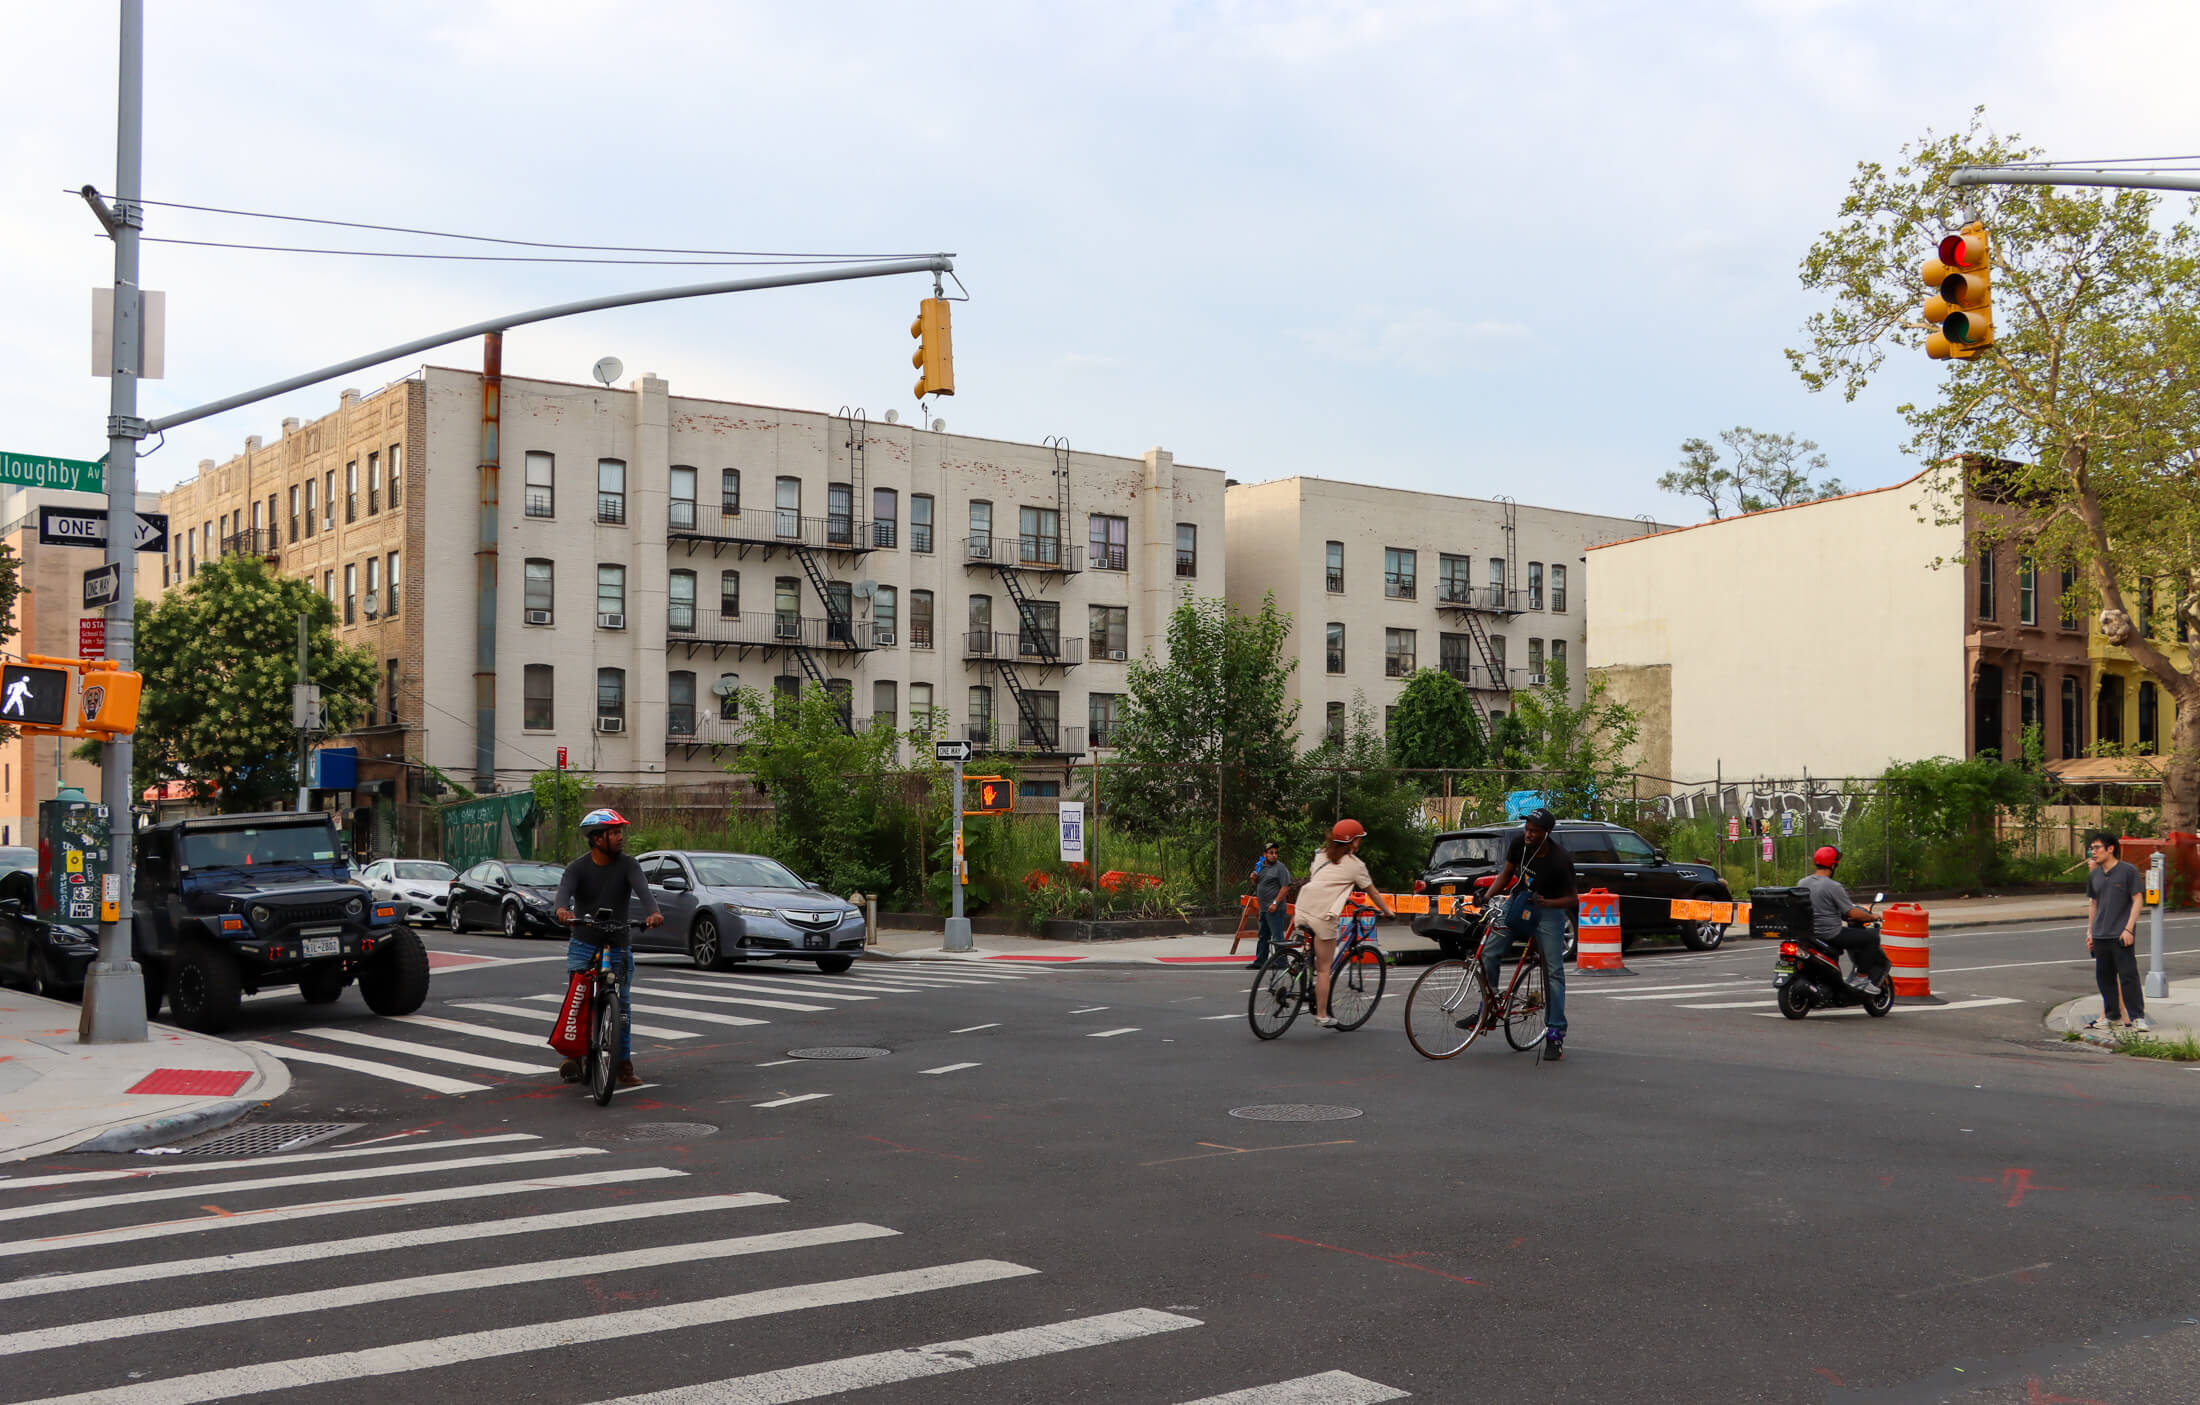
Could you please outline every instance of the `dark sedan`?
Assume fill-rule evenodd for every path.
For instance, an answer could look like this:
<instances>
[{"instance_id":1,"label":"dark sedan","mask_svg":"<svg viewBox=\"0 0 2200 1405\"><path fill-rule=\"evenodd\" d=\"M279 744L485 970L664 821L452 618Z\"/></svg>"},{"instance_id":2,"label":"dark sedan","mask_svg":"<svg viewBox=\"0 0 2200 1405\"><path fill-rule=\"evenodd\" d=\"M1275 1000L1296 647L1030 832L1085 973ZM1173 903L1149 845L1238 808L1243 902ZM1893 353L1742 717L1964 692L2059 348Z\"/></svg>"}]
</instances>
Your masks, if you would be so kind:
<instances>
[{"instance_id":1,"label":"dark sedan","mask_svg":"<svg viewBox=\"0 0 2200 1405\"><path fill-rule=\"evenodd\" d=\"M566 929L555 920L553 903L563 872L561 865L523 860L487 860L470 867L451 882L445 921L451 932L463 932L472 928L495 928L508 937L549 936L566 937Z\"/></svg>"},{"instance_id":2,"label":"dark sedan","mask_svg":"<svg viewBox=\"0 0 2200 1405\"><path fill-rule=\"evenodd\" d=\"M37 914L31 875L17 871L0 884L0 982L52 998L75 999L81 995L87 969L97 957L97 936L83 928L48 920Z\"/></svg>"},{"instance_id":3,"label":"dark sedan","mask_svg":"<svg viewBox=\"0 0 2200 1405\"><path fill-rule=\"evenodd\" d=\"M846 972L865 946L865 925L861 911L843 899L813 887L775 860L755 855L660 850L640 856L639 862L666 919L658 929L635 928L636 949L681 949L699 969L715 969L726 963L760 959L812 960L824 973Z\"/></svg>"}]
</instances>

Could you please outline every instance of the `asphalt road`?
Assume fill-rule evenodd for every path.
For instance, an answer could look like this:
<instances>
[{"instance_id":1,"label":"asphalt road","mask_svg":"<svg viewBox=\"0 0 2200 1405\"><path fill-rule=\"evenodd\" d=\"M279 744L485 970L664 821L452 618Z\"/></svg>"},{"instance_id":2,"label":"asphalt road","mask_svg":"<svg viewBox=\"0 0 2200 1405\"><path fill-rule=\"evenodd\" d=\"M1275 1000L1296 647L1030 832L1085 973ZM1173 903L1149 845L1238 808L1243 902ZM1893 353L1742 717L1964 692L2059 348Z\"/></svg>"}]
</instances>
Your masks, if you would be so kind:
<instances>
[{"instance_id":1,"label":"asphalt road","mask_svg":"<svg viewBox=\"0 0 2200 1405\"><path fill-rule=\"evenodd\" d=\"M379 1401L487 1397L504 1401L1221 1402L2155 1402L2200 1400L2200 1259L2194 1251L2196 1071L2064 1045L2040 1025L2047 1007L2090 986L2073 926L1949 932L1933 948L1942 1006L1786 1022L1769 1005L1770 946L1631 954L1632 977L1574 976L1567 1061L1543 1065L1494 1039L1445 1064L1416 1057L1399 1028L1411 967L1400 967L1373 1022L1345 1036L1301 1022L1273 1044L1247 1030L1244 971L865 962L850 973L643 966L635 1058L650 1085L601 1109L556 1081L543 1036L563 977L553 945L430 934L440 957L425 1021L376 1019L351 994L324 1010L282 994L251 1002L241 1030L290 1061L297 1083L271 1118L359 1125L287 1156L85 1157L16 1165L0 1183L0 1268L9 1304L0 1399ZM2171 923L2171 980L2200 980L2200 918ZM1275 1122L1231 1116L1257 1104L1345 1109L1335 1120ZM790 1049L884 1047L863 1060L789 1060Z\"/></svg>"}]
</instances>

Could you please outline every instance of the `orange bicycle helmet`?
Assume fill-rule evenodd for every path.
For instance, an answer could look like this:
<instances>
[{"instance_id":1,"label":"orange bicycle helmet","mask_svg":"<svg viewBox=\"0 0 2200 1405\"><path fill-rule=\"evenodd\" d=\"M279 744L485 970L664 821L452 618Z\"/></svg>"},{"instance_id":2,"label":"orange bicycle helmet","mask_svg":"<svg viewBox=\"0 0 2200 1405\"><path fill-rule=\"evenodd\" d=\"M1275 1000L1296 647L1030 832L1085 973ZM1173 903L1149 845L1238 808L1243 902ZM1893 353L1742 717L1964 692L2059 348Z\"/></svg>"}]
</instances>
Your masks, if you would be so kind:
<instances>
[{"instance_id":1,"label":"orange bicycle helmet","mask_svg":"<svg viewBox=\"0 0 2200 1405\"><path fill-rule=\"evenodd\" d=\"M1330 841L1338 843L1348 843L1365 837L1367 830L1357 821L1346 817L1335 823L1330 832Z\"/></svg>"}]
</instances>

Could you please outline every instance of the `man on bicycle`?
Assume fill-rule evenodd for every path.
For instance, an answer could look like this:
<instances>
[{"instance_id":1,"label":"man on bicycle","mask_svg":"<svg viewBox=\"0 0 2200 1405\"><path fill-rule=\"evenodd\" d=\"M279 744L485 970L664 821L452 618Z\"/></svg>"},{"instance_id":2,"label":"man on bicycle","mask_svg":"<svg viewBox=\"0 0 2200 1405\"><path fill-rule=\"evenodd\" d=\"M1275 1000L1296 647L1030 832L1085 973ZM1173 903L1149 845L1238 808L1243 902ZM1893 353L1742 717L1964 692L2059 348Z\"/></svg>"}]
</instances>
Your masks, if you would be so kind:
<instances>
[{"instance_id":1,"label":"man on bicycle","mask_svg":"<svg viewBox=\"0 0 2200 1405\"><path fill-rule=\"evenodd\" d=\"M616 1079L621 1086L636 1086L642 1081L632 1067L630 1040L632 949L625 936L631 898L639 897L648 927L660 926L664 919L636 861L622 853L628 822L615 810L597 807L583 817L579 829L589 849L565 868L554 902L556 919L571 927L584 912L590 916L608 908L619 939L596 944L572 935L565 959L568 974L591 969L603 948L610 947L609 959L619 975L622 1017ZM565 1059L558 1070L567 1083L579 1082L583 1072L577 1059Z\"/></svg>"},{"instance_id":2,"label":"man on bicycle","mask_svg":"<svg viewBox=\"0 0 2200 1405\"><path fill-rule=\"evenodd\" d=\"M1484 943L1483 959L1491 987L1497 986L1499 966L1522 935L1534 938L1545 961L1548 1005L1544 1059L1562 1059L1566 1032L1564 943L1565 915L1577 909L1576 877L1570 854L1553 838L1554 818L1548 809L1539 808L1524 817L1522 834L1511 841L1505 864L1489 889L1493 900L1505 903ZM1463 1026L1483 1017L1479 1010L1462 1022Z\"/></svg>"}]
</instances>

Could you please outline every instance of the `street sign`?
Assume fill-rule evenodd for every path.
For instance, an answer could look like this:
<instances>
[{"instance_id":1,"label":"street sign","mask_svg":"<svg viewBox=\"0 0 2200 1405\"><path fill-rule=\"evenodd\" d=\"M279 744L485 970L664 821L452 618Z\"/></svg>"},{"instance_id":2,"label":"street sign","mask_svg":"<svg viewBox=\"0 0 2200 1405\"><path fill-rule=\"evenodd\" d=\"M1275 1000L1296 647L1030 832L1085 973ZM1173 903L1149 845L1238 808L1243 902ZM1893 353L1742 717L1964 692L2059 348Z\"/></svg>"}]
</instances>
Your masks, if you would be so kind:
<instances>
[{"instance_id":1,"label":"street sign","mask_svg":"<svg viewBox=\"0 0 2200 1405\"><path fill-rule=\"evenodd\" d=\"M104 460L87 461L0 451L0 483L92 493L104 493Z\"/></svg>"},{"instance_id":2,"label":"street sign","mask_svg":"<svg viewBox=\"0 0 2200 1405\"><path fill-rule=\"evenodd\" d=\"M967 762L973 754L973 746L968 740L940 740L935 742L935 761L942 763L960 763Z\"/></svg>"},{"instance_id":3,"label":"street sign","mask_svg":"<svg viewBox=\"0 0 2200 1405\"><path fill-rule=\"evenodd\" d=\"M60 727L67 725L71 677L69 670L8 664L0 668L0 724Z\"/></svg>"},{"instance_id":4,"label":"street sign","mask_svg":"<svg viewBox=\"0 0 2200 1405\"><path fill-rule=\"evenodd\" d=\"M1058 803L1058 833L1060 858L1065 863L1082 863L1086 860L1085 841L1085 808L1083 802L1062 801Z\"/></svg>"},{"instance_id":5,"label":"street sign","mask_svg":"<svg viewBox=\"0 0 2200 1405\"><path fill-rule=\"evenodd\" d=\"M107 540L108 510L103 508L69 508L42 506L39 512L39 540L41 544L105 548ZM136 513L135 549L140 552L165 553L168 549L168 519L165 514Z\"/></svg>"},{"instance_id":6,"label":"street sign","mask_svg":"<svg viewBox=\"0 0 2200 1405\"><path fill-rule=\"evenodd\" d=\"M86 570L83 574L82 606L87 609L104 608L119 599L119 564L109 563Z\"/></svg>"},{"instance_id":7,"label":"street sign","mask_svg":"<svg viewBox=\"0 0 2200 1405\"><path fill-rule=\"evenodd\" d=\"M556 761L558 770L562 771L568 768L568 749L561 745L557 750Z\"/></svg>"},{"instance_id":8,"label":"street sign","mask_svg":"<svg viewBox=\"0 0 2200 1405\"><path fill-rule=\"evenodd\" d=\"M78 653L80 657L95 660L105 659L106 650L106 620L101 617L80 619L78 627L79 635Z\"/></svg>"}]
</instances>

